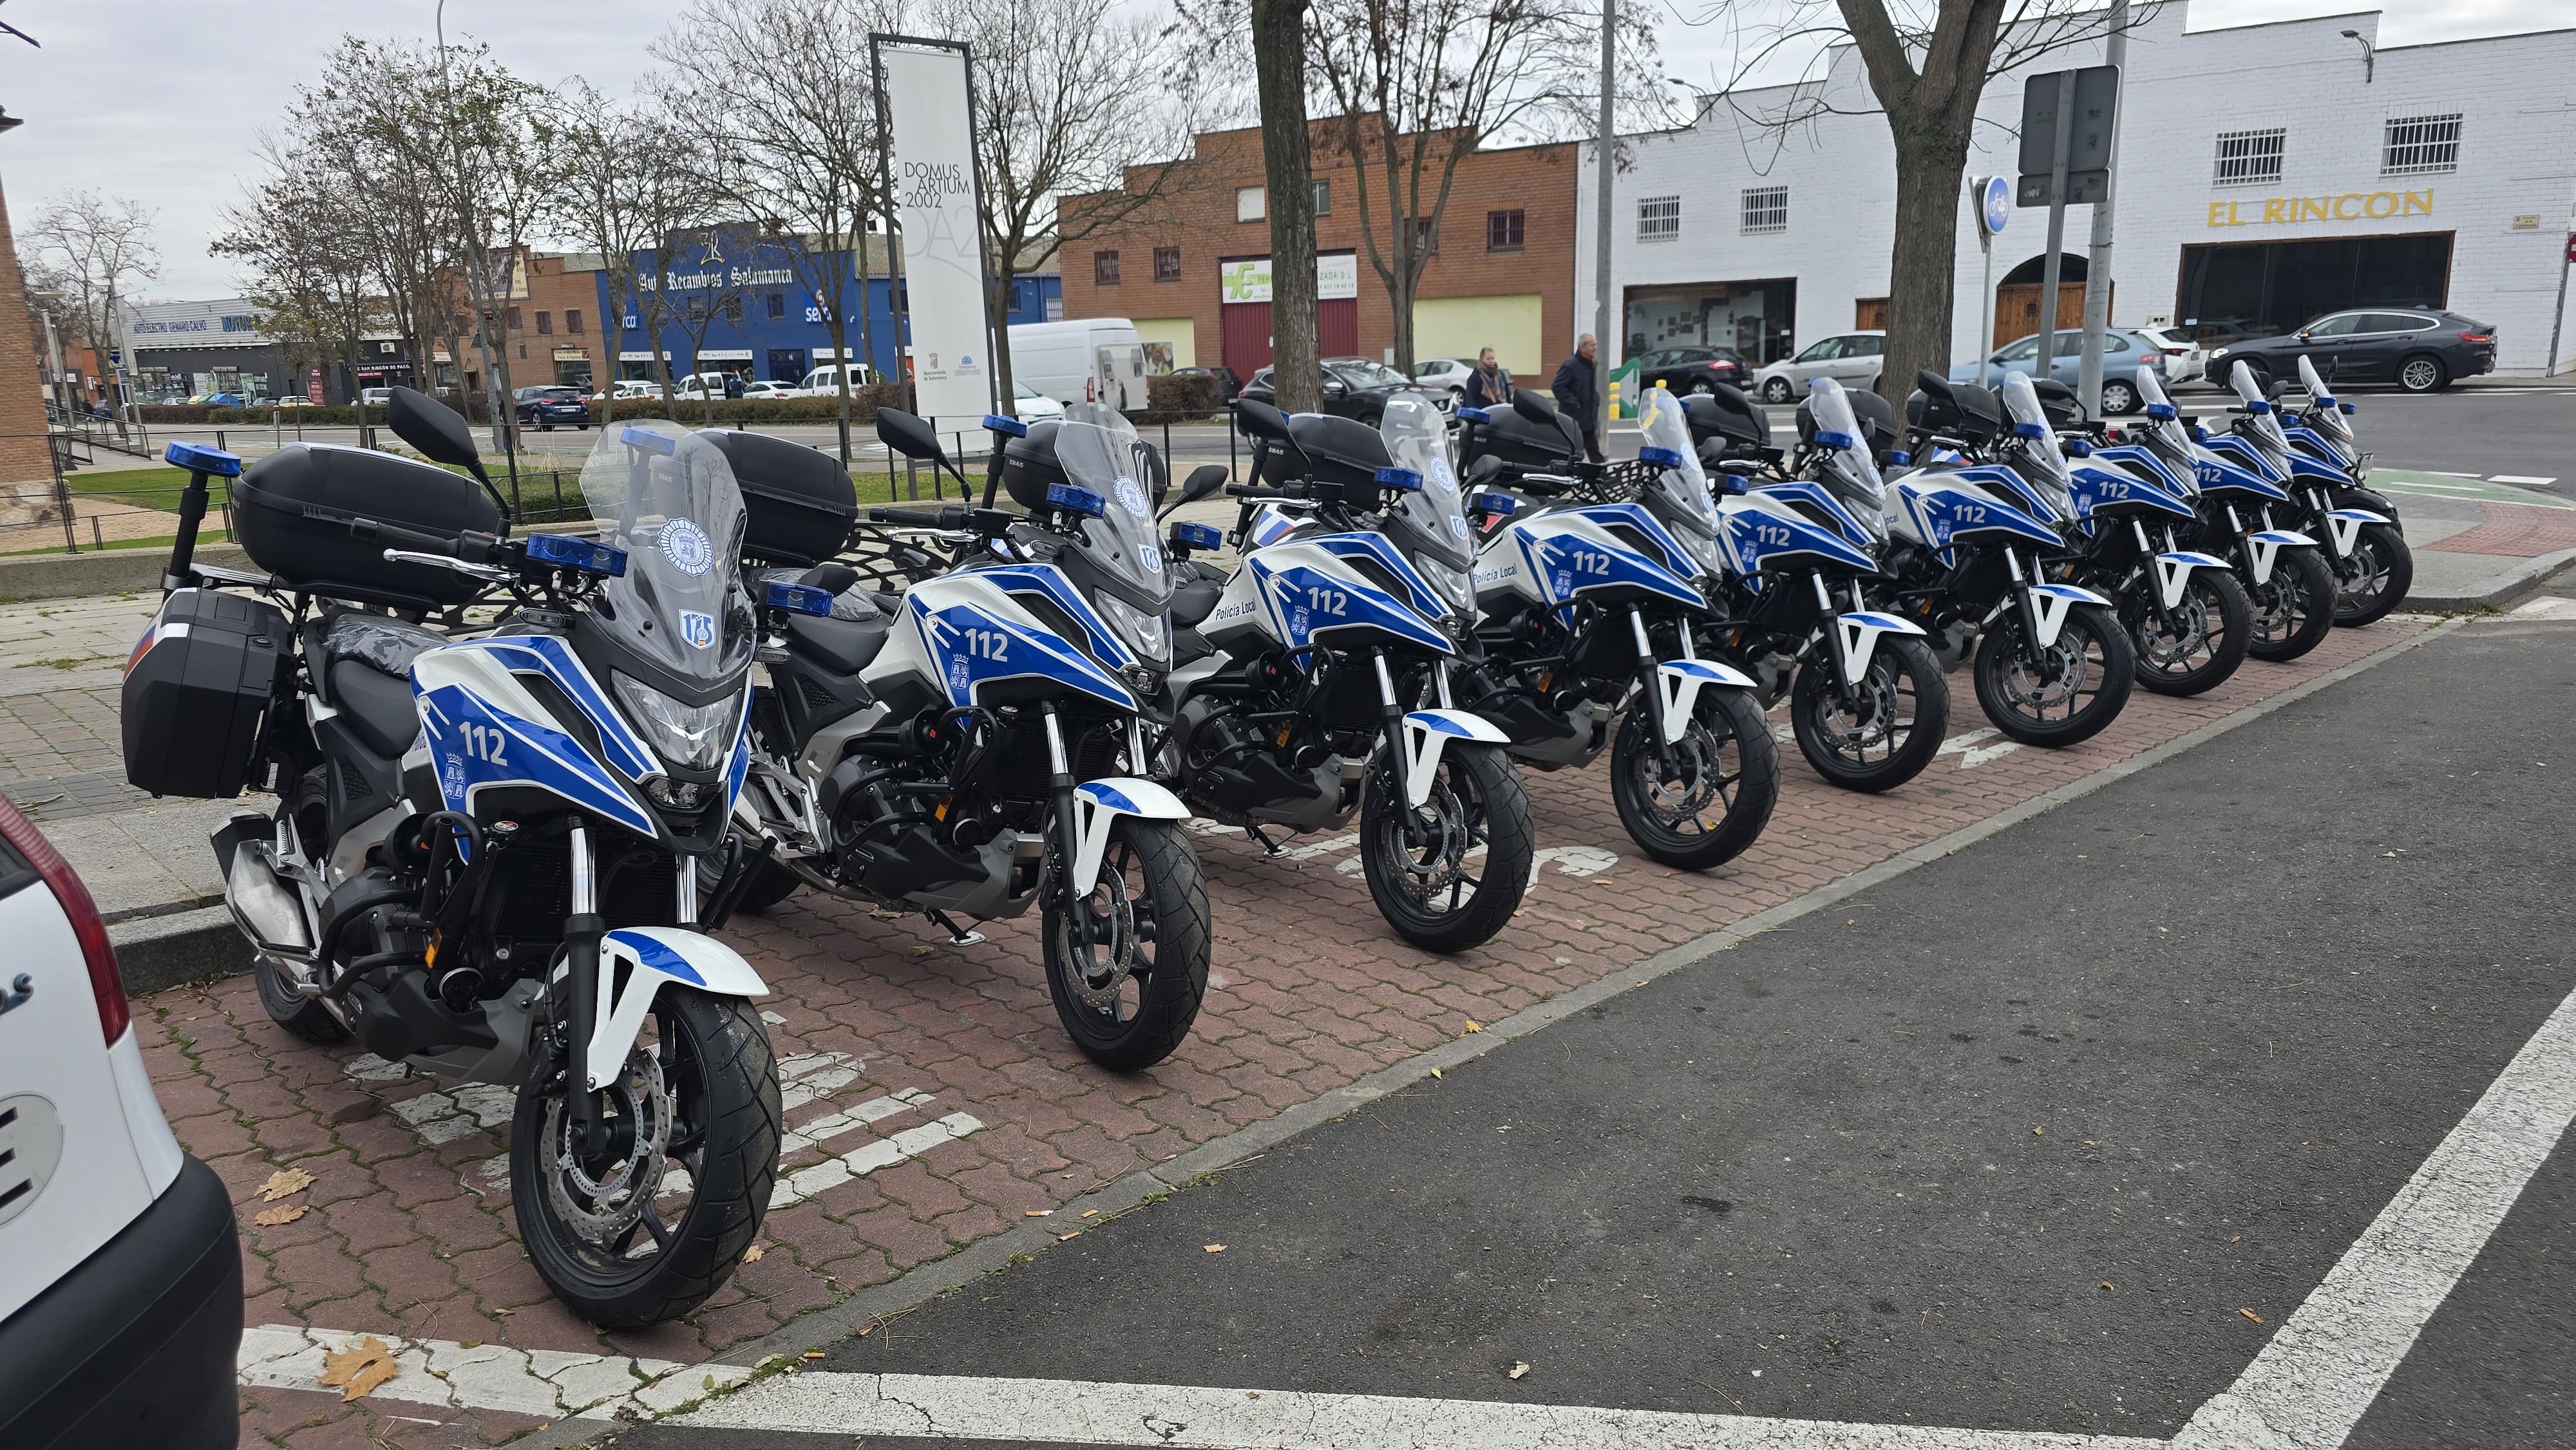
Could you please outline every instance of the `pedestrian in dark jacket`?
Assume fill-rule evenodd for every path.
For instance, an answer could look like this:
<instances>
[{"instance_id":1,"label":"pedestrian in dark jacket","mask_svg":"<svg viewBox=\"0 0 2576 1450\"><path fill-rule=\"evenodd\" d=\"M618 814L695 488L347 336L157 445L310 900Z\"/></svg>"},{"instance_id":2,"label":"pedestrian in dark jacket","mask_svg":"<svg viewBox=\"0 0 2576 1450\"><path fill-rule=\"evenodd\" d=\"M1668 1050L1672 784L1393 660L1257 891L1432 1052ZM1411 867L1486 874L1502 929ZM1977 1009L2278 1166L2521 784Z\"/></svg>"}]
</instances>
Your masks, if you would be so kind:
<instances>
[{"instance_id":1,"label":"pedestrian in dark jacket","mask_svg":"<svg viewBox=\"0 0 2576 1450\"><path fill-rule=\"evenodd\" d=\"M724 386L725 396L729 399L739 399L745 396L746 389L741 373L728 373Z\"/></svg>"},{"instance_id":2,"label":"pedestrian in dark jacket","mask_svg":"<svg viewBox=\"0 0 2576 1450\"><path fill-rule=\"evenodd\" d=\"M1591 461L1598 462L1604 459L1598 440L1600 392L1596 376L1597 342L1592 334L1584 334L1579 339L1575 353L1560 366L1553 378L1552 390L1560 412L1573 417L1577 421L1587 455Z\"/></svg>"},{"instance_id":3,"label":"pedestrian in dark jacket","mask_svg":"<svg viewBox=\"0 0 2576 1450\"><path fill-rule=\"evenodd\" d=\"M1487 347L1481 350L1478 363L1464 387L1464 405L1481 408L1509 407L1514 386L1511 374L1498 364L1495 349Z\"/></svg>"}]
</instances>

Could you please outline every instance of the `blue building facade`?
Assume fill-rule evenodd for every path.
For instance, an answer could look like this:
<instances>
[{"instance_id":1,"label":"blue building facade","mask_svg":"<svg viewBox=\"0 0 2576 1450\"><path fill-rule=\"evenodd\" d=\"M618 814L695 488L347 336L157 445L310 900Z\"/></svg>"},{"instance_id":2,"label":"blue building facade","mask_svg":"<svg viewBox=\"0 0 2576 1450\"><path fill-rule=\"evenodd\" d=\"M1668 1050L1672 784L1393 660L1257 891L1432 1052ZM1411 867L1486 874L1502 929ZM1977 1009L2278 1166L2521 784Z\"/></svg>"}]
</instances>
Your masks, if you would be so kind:
<instances>
[{"instance_id":1,"label":"blue building facade","mask_svg":"<svg viewBox=\"0 0 2576 1450\"><path fill-rule=\"evenodd\" d=\"M863 279L849 265L835 297L819 297L802 279L809 269L780 242L744 234L719 233L673 252L673 264L665 269L654 251L637 252L635 273L668 297L668 315L660 326L662 348L675 378L694 372L726 372L793 383L835 359L824 308L835 304L851 308L846 334L849 348L868 361L879 378L897 374L897 284L882 276ZM626 329L613 376L640 379L652 376L652 347L643 330L646 313L632 293L612 297L611 273L597 273L600 315L620 317ZM1061 315L1060 277L1045 275L1015 278L1006 324L1037 322ZM864 334L857 310L863 298L867 312Z\"/></svg>"}]
</instances>

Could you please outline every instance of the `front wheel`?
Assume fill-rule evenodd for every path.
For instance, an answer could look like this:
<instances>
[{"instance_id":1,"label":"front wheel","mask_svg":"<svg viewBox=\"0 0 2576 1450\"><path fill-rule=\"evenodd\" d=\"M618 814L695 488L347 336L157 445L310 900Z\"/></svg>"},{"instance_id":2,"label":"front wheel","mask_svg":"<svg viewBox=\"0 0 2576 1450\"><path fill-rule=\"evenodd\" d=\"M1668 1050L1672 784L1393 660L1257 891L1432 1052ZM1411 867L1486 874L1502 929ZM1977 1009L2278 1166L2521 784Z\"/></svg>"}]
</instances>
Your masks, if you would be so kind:
<instances>
[{"instance_id":1,"label":"front wheel","mask_svg":"<svg viewBox=\"0 0 2576 1450\"><path fill-rule=\"evenodd\" d=\"M2277 556L2269 580L2248 590L2254 613L2250 653L2254 658L2279 664L2300 658L2320 644L2333 624L2337 591L2333 571L2313 549L2285 547Z\"/></svg>"},{"instance_id":2,"label":"front wheel","mask_svg":"<svg viewBox=\"0 0 2576 1450\"><path fill-rule=\"evenodd\" d=\"M1949 689L1938 661L1921 639L1887 636L1877 641L1866 676L1846 695L1828 650L1801 662L1791 692L1791 725L1802 755L1831 784L1851 791L1880 792L1900 786L1921 773L1932 760L1945 733L1949 714Z\"/></svg>"},{"instance_id":3,"label":"front wheel","mask_svg":"<svg viewBox=\"0 0 2576 1450\"><path fill-rule=\"evenodd\" d=\"M561 1053L531 1076L518 1095L509 1158L514 1207L525 1249L541 1278L574 1312L605 1329L642 1329L677 1319L694 1309L725 1283L756 1236L771 1196L781 1142L781 1105L773 1050L754 1006L744 1000L665 984L619 1077L599 1095L607 1134L599 1145L583 1144L567 1109L568 1073Z\"/></svg>"},{"instance_id":4,"label":"front wheel","mask_svg":"<svg viewBox=\"0 0 2576 1450\"><path fill-rule=\"evenodd\" d=\"M2336 627L2358 627L2374 623L2396 608L2410 592L2413 570L2411 549L2400 530L2390 524L2364 524L2357 533L2351 553L2338 577L2338 593L2332 621Z\"/></svg>"},{"instance_id":5,"label":"front wheel","mask_svg":"<svg viewBox=\"0 0 2576 1450\"><path fill-rule=\"evenodd\" d=\"M1473 948L1499 933L1520 905L1532 875L1534 836L1528 801L1517 773L1500 747L1452 741L1443 751L1425 804L1408 810L1383 763L1366 778L1360 812L1363 869L1373 901L1401 937L1425 950L1446 953Z\"/></svg>"},{"instance_id":6,"label":"front wheel","mask_svg":"<svg viewBox=\"0 0 2576 1450\"><path fill-rule=\"evenodd\" d=\"M1613 744L1610 767L1614 802L1624 828L1650 857L1665 865L1692 871L1710 869L1738 855L1758 838L1773 812L1779 794L1778 753L1764 715L1747 690L1702 687L1682 738L1659 755L1655 747L1652 711L1638 707L1627 711Z\"/></svg>"},{"instance_id":7,"label":"front wheel","mask_svg":"<svg viewBox=\"0 0 2576 1450\"><path fill-rule=\"evenodd\" d=\"M2062 748L2092 737L2117 717L2131 692L2136 672L2135 655L2127 636L2107 610L2091 605L2072 606L2053 644L2043 649L2034 649L2018 608L2007 609L1982 638L1974 660L1975 686L1980 705L1994 725L2008 738L2035 746Z\"/></svg>"},{"instance_id":8,"label":"front wheel","mask_svg":"<svg viewBox=\"0 0 2576 1450\"><path fill-rule=\"evenodd\" d=\"M2242 586L2231 573L2215 568L2196 568L2188 575L2181 602L2170 611L2171 622L2158 614L2151 596L2156 586L2151 573L2139 583L2128 600L2136 682L2155 694L2189 696L2207 692L2231 676L2243 662L2251 639L2252 607Z\"/></svg>"},{"instance_id":9,"label":"front wheel","mask_svg":"<svg viewBox=\"0 0 2576 1450\"><path fill-rule=\"evenodd\" d=\"M1096 881L1068 910L1060 891L1049 890L1044 916L1044 960L1051 995L1063 1025L1083 1054L1110 1071L1134 1072L1160 1062L1178 1048L1195 1020L1206 990L1211 950L1210 916L1201 864L1177 823L1122 816L1114 820Z\"/></svg>"}]
</instances>

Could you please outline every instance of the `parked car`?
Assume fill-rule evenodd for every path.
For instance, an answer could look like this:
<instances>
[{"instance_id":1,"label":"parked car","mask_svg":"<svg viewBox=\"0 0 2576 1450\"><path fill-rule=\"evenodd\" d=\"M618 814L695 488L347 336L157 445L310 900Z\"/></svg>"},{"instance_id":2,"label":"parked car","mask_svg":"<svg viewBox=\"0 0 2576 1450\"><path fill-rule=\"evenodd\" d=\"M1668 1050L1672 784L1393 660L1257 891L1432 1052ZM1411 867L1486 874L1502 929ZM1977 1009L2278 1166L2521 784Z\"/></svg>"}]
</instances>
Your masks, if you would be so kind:
<instances>
[{"instance_id":1,"label":"parked car","mask_svg":"<svg viewBox=\"0 0 2576 1450\"><path fill-rule=\"evenodd\" d=\"M638 379L621 379L613 382L607 391L590 393L590 401L594 402L654 398L659 396L659 386L650 380Z\"/></svg>"},{"instance_id":2,"label":"parked car","mask_svg":"<svg viewBox=\"0 0 2576 1450\"><path fill-rule=\"evenodd\" d=\"M2497 336L2493 326L2444 310L2390 306L2328 313L2287 335L2252 340L2211 349L2208 368L2223 380L2238 359L2251 364L2258 385L2296 376L2296 357L2308 355L2321 375L2333 384L2392 383L2411 393L2439 391L2458 379L2493 371Z\"/></svg>"},{"instance_id":3,"label":"parked car","mask_svg":"<svg viewBox=\"0 0 2576 1450\"><path fill-rule=\"evenodd\" d=\"M2124 329L2105 330L2101 410L2106 417L2132 413L2142 405L2134 382L2135 368L2143 363L2157 368L2161 376L2167 361L2166 350L2137 332ZM2003 370L2035 374L2039 347L2039 334L2028 334L1990 355L1984 364L1985 380L1990 386ZM2073 388L2079 380L2082 330L2071 329L2058 332L2051 366L2046 375ZM1951 382L1979 382L1980 363L1973 360L1953 365L1948 372Z\"/></svg>"},{"instance_id":4,"label":"parked car","mask_svg":"<svg viewBox=\"0 0 2576 1450\"><path fill-rule=\"evenodd\" d=\"M359 403L367 407L382 407L389 404L392 390L388 387L373 387L360 390Z\"/></svg>"},{"instance_id":5,"label":"parked car","mask_svg":"<svg viewBox=\"0 0 2576 1450\"><path fill-rule=\"evenodd\" d=\"M839 391L839 376L843 369L840 364L828 364L809 371L794 389L797 396L814 397L835 397ZM855 364L850 369L850 386L854 391L872 384L878 380L873 369L864 364Z\"/></svg>"},{"instance_id":6,"label":"parked car","mask_svg":"<svg viewBox=\"0 0 2576 1450\"><path fill-rule=\"evenodd\" d=\"M748 399L765 398L789 398L797 395L796 385L782 380L753 380L745 384L744 397Z\"/></svg>"},{"instance_id":7,"label":"parked car","mask_svg":"<svg viewBox=\"0 0 2576 1450\"><path fill-rule=\"evenodd\" d=\"M234 1374L243 1321L241 1258L230 1193L213 1171L181 1149L158 1106L105 925L79 876L13 804L0 797L0 939L10 943L0 993L0 1297L0 1445L146 1446L198 1450L235 1446L240 1422Z\"/></svg>"},{"instance_id":8,"label":"parked car","mask_svg":"<svg viewBox=\"0 0 2576 1450\"><path fill-rule=\"evenodd\" d=\"M1212 366L1193 366L1174 369L1174 376L1204 376L1213 379L1217 400L1221 404L1228 403L1241 392L1244 382L1230 367L1221 364Z\"/></svg>"},{"instance_id":9,"label":"parked car","mask_svg":"<svg viewBox=\"0 0 2576 1450\"><path fill-rule=\"evenodd\" d=\"M1805 397L1813 377L1830 376L1848 390L1874 391L1882 369L1886 333L1878 330L1862 330L1822 338L1789 358L1768 365L1756 373L1750 389L1766 403L1781 404Z\"/></svg>"},{"instance_id":10,"label":"parked car","mask_svg":"<svg viewBox=\"0 0 2576 1450\"><path fill-rule=\"evenodd\" d=\"M593 421L590 403L577 386L554 385L518 389L516 393L515 410L519 425L549 432L558 425L568 425L587 430Z\"/></svg>"},{"instance_id":11,"label":"parked car","mask_svg":"<svg viewBox=\"0 0 2576 1450\"><path fill-rule=\"evenodd\" d=\"M1323 359L1322 411L1351 418L1374 425L1381 420L1387 400L1400 395L1417 396L1445 414L1454 411L1457 400L1444 389L1421 386L1404 375L1373 360L1359 357L1339 357ZM1258 369L1240 392L1239 397L1276 406L1272 367Z\"/></svg>"},{"instance_id":12,"label":"parked car","mask_svg":"<svg viewBox=\"0 0 2576 1450\"><path fill-rule=\"evenodd\" d=\"M1739 352L1731 348L1712 346L1676 346L1650 350L1638 356L1638 392L1660 385L1678 394L1711 394L1717 382L1743 388L1747 382L1751 368Z\"/></svg>"},{"instance_id":13,"label":"parked car","mask_svg":"<svg viewBox=\"0 0 2576 1450\"><path fill-rule=\"evenodd\" d=\"M2133 330L2138 336L2165 352L2163 379L2169 385L2205 379L2208 350L2184 329L2168 326L2152 326Z\"/></svg>"},{"instance_id":14,"label":"parked car","mask_svg":"<svg viewBox=\"0 0 2576 1450\"><path fill-rule=\"evenodd\" d=\"M1061 419L1065 412L1064 405L1057 400L1037 392L1015 379L1013 415L1020 421L1031 423L1051 419Z\"/></svg>"},{"instance_id":15,"label":"parked car","mask_svg":"<svg viewBox=\"0 0 2576 1450\"><path fill-rule=\"evenodd\" d=\"M728 397L727 384L730 375L723 371L691 373L675 380L673 390L675 398L695 400L710 398L721 399Z\"/></svg>"},{"instance_id":16,"label":"parked car","mask_svg":"<svg viewBox=\"0 0 2576 1450\"><path fill-rule=\"evenodd\" d=\"M187 399L190 405L238 408L243 406L242 396L236 393L219 391L195 395Z\"/></svg>"},{"instance_id":17,"label":"parked car","mask_svg":"<svg viewBox=\"0 0 2576 1450\"><path fill-rule=\"evenodd\" d=\"M1099 401L1123 411L1140 411L1148 406L1144 347L1130 318L1116 317L1075 319L1010 325L1008 333L1013 375L1050 397L1068 401Z\"/></svg>"},{"instance_id":18,"label":"parked car","mask_svg":"<svg viewBox=\"0 0 2576 1450\"><path fill-rule=\"evenodd\" d=\"M1455 398L1463 399L1466 382L1477 366L1472 359L1438 357L1419 360L1413 373L1414 381L1425 386L1444 388Z\"/></svg>"}]
</instances>

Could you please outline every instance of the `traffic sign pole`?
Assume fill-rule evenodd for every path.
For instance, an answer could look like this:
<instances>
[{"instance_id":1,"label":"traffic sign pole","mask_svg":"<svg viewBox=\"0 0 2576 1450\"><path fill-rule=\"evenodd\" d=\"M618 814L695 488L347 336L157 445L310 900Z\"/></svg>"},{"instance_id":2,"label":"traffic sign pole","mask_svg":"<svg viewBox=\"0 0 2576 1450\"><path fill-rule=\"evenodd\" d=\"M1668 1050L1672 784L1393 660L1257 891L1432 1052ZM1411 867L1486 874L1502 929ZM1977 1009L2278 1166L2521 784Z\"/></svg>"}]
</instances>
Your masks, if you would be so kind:
<instances>
[{"instance_id":1,"label":"traffic sign pole","mask_svg":"<svg viewBox=\"0 0 2576 1450\"><path fill-rule=\"evenodd\" d=\"M1994 335L1995 296L1994 292L1992 238L2008 224L2013 198L2013 187L2001 175L1975 178L1972 184L1972 198L1976 206L1979 237L1983 259L1983 279L1980 310L1981 326L1977 350L1979 386L1987 386Z\"/></svg>"},{"instance_id":2,"label":"traffic sign pole","mask_svg":"<svg viewBox=\"0 0 2576 1450\"><path fill-rule=\"evenodd\" d=\"M2091 230L2077 393L2088 416L2099 417L2104 368L2104 341L2110 301L2114 226L2113 203L2116 192L2117 136L2115 129L2111 141L2109 164L2103 195L2092 207ZM2126 34L2130 20L2129 0L2112 0L2104 61L2116 72L2125 62Z\"/></svg>"},{"instance_id":3,"label":"traffic sign pole","mask_svg":"<svg viewBox=\"0 0 2576 1450\"><path fill-rule=\"evenodd\" d=\"M2050 178L2048 218L2039 331L2040 351L2033 363L2033 379L2050 376L2053 372L2062 254L2069 153L2074 116L2075 71L2058 72Z\"/></svg>"}]
</instances>

